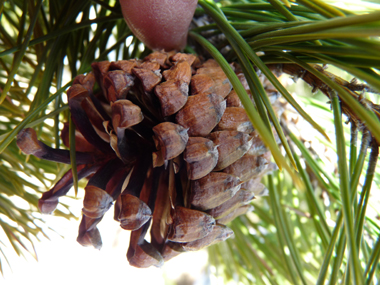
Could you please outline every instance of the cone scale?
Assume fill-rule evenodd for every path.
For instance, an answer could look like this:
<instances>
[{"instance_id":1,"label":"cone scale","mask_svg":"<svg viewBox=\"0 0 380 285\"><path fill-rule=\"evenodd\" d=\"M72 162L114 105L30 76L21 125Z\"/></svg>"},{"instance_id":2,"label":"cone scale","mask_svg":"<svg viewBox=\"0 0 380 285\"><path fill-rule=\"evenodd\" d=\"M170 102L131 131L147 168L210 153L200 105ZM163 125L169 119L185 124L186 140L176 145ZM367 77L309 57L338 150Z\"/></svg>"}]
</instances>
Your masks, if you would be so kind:
<instances>
[{"instance_id":1,"label":"cone scale","mask_svg":"<svg viewBox=\"0 0 380 285\"><path fill-rule=\"evenodd\" d=\"M115 220L119 222L122 228L131 232L131 238L127 256L131 265L138 267L161 266L166 261L182 252L197 250L224 240L234 235L226 225L236 217L253 209L249 202L255 197L266 193L260 181L262 176L276 168L270 161L271 156L256 134L224 73L214 60L202 61L193 55L170 52L154 52L142 60L123 60L115 62L94 62L90 74L77 76L68 92L71 115L76 127L76 147L79 178L90 178L87 185L82 218L79 231L78 242L85 246L92 246L100 250L102 243L97 224L102 220L103 216L113 205ZM70 164L68 151L51 149L40 142L32 128L19 133L17 143L22 152L46 159ZM42 212L51 213L58 203L59 197L65 195L72 184L72 176L70 171L49 191L42 196L39 204ZM68 142L68 132L65 128L61 134L63 142ZM237 68L236 72L243 81L245 76ZM151 243L144 239L150 230Z\"/></svg>"}]
</instances>

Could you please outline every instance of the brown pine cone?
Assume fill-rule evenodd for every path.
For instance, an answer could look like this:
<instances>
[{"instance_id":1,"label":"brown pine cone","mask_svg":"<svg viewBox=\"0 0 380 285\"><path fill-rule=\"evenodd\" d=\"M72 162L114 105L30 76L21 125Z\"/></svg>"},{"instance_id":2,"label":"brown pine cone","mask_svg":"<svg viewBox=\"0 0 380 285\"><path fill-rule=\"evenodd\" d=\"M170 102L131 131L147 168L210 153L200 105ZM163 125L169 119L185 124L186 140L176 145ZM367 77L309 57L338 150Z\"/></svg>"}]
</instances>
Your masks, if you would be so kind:
<instances>
[{"instance_id":1,"label":"brown pine cone","mask_svg":"<svg viewBox=\"0 0 380 285\"><path fill-rule=\"evenodd\" d=\"M256 197L266 193L265 188L260 182L262 176L277 167L270 161L271 156L256 133L226 75L214 60L202 62L192 54L154 52L143 60L123 60L115 62L96 62L92 64L93 71L86 75L78 75L67 93L72 119L76 127L76 152L78 179L90 177L85 190L83 213L77 241L85 246L91 245L99 249L102 244L97 225L114 202L114 216L123 229L132 231L127 257L131 265L139 267L160 266L167 260L185 251L197 250L231 237L234 233L224 224L253 208L248 204ZM31 129L25 129L18 135L17 144L24 153L63 163L71 163L68 150L52 149L37 139L36 133ZM73 184L72 173L70 169L51 190L43 194L39 202L40 212L51 213L58 204L58 198L66 194ZM68 148L68 129L67 124L62 132L62 139ZM248 90L244 76L235 64L239 78ZM145 235L150 227L151 243L145 241Z\"/></svg>"}]
</instances>

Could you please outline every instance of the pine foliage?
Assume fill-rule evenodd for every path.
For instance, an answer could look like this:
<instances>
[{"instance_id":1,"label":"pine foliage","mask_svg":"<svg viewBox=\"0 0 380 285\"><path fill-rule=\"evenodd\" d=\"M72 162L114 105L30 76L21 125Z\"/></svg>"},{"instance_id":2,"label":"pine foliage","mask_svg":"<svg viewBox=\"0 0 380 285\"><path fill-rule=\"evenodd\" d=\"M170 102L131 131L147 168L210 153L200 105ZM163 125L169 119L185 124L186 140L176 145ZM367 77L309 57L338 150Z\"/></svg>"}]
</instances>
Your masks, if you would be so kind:
<instances>
[{"instance_id":1,"label":"pine foliage","mask_svg":"<svg viewBox=\"0 0 380 285\"><path fill-rule=\"evenodd\" d=\"M380 238L378 185L380 173L376 167L380 132L378 97L380 90L380 6L376 1L262 0L209 1L200 0L189 35L189 45L185 51L217 59L231 81L254 125L272 152L274 159L282 171L276 171L265 180L270 196L253 202L255 209L253 213L236 220L229 226L235 231L235 238L209 248L209 256L212 266L227 279L256 284L374 284L379 281ZM62 146L59 135L62 123L68 121L68 106L65 92L72 78L79 74L88 72L93 61L142 58L150 52L133 35L124 22L118 2L114 0L72 1L11 0L0 4L0 226L7 238L0 243L0 270L6 259L3 245L9 243L18 254L31 250L35 238L45 233L37 209L38 197L54 183L54 176L59 177L69 168L21 154L15 143L16 134L25 127L33 127L43 141L54 147ZM286 106L281 120L277 120L258 75L264 75L281 95ZM254 98L254 106L228 63L234 61L240 63ZM305 84L303 94L291 84L282 80L285 74ZM267 127L271 121L281 140L281 148L274 141L272 131ZM54 213L68 218L73 216L62 204L62 210Z\"/></svg>"}]
</instances>

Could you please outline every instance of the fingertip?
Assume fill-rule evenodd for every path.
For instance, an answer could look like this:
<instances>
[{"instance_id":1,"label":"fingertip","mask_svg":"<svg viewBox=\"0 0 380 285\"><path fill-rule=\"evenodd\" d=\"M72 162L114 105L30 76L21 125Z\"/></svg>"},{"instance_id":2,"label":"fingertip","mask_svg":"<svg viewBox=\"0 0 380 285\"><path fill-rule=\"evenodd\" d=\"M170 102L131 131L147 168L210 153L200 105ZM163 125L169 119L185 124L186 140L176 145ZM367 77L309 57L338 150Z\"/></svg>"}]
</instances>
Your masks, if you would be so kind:
<instances>
[{"instance_id":1,"label":"fingertip","mask_svg":"<svg viewBox=\"0 0 380 285\"><path fill-rule=\"evenodd\" d=\"M194 13L197 4L197 0L142 0L138 1L132 0L120 0L120 2L124 18L132 31L145 45L154 50L180 50L184 48L186 44L188 29Z\"/></svg>"}]
</instances>

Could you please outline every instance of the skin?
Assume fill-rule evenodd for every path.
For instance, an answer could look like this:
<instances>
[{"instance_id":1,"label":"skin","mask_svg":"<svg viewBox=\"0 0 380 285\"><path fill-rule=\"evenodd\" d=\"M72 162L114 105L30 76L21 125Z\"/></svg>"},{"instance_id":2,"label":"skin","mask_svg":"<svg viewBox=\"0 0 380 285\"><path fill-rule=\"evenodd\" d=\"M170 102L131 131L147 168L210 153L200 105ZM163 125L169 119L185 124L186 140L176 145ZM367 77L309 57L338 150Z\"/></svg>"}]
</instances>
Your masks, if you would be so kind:
<instances>
[{"instance_id":1,"label":"skin","mask_svg":"<svg viewBox=\"0 0 380 285\"><path fill-rule=\"evenodd\" d=\"M153 50L163 50L167 51L183 49L186 45L188 28L192 19L197 4L197 0L120 0L123 16L133 33L147 46Z\"/></svg>"}]
</instances>

